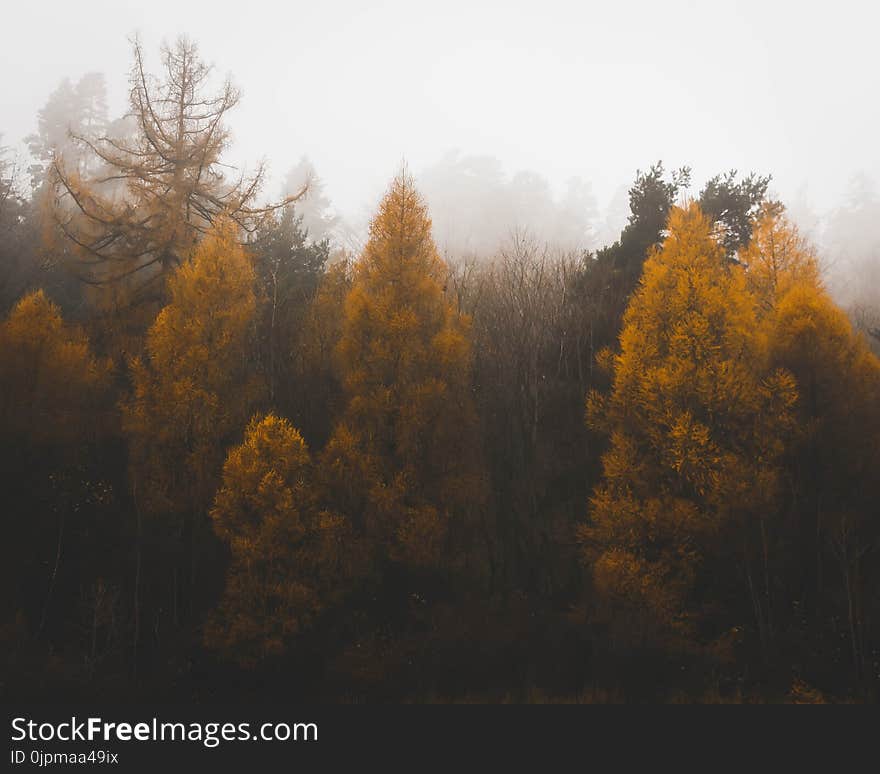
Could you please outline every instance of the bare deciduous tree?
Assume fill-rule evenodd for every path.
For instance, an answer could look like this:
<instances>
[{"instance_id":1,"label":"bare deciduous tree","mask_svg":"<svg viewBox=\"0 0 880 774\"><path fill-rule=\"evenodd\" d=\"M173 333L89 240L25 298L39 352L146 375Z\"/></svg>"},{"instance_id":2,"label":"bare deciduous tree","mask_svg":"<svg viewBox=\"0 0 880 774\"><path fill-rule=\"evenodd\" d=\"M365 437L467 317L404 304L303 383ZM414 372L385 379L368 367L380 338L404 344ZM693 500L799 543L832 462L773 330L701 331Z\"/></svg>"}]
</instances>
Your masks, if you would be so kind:
<instances>
[{"instance_id":1,"label":"bare deciduous tree","mask_svg":"<svg viewBox=\"0 0 880 774\"><path fill-rule=\"evenodd\" d=\"M146 73L142 48L136 39L133 44L129 118L134 128L130 136L120 137L106 133L96 137L72 133L72 139L97 157L99 171L87 179L60 155L52 165L56 196L54 211L61 230L76 246L78 276L92 285L114 283L136 274L138 291L162 279L167 272L180 264L220 214L231 218L246 235L254 232L271 212L298 199L303 190L271 206L255 206L265 172L262 162L251 177L239 172L230 177L221 159L231 136L224 122L227 112L237 105L241 95L228 79L216 94L207 93L212 68L201 59L194 43L180 38L173 47L162 48L163 75L160 81Z\"/></svg>"}]
</instances>

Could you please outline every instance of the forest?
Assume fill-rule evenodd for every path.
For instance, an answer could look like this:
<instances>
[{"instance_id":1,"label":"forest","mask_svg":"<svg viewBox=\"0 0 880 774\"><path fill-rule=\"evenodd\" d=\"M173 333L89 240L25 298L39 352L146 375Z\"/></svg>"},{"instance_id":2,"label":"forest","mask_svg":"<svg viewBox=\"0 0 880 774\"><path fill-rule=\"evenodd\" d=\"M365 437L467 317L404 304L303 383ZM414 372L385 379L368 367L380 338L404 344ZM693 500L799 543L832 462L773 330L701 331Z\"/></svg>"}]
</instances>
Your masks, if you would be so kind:
<instances>
[{"instance_id":1,"label":"forest","mask_svg":"<svg viewBox=\"0 0 880 774\"><path fill-rule=\"evenodd\" d=\"M97 73L62 82L35 119L26 159L0 154L0 500L3 519L0 694L9 699L100 699L196 702L280 699L333 703L874 702L880 695L880 243L851 238L866 223L880 223L880 205L867 194L837 212L830 241L850 245L849 292L837 291L825 250L774 195L768 171L721 171L702 183L651 158L629 184L623 229L578 245L589 201L574 184L562 206L541 216L541 227L502 234L506 201L536 212L542 181L524 176L481 195L469 171L479 160L454 157L419 177L405 164L383 172L389 182L362 237L330 212L319 177L306 164L291 172L278 198L268 194L266 166L242 172L227 159L239 90L217 78L192 41L164 45L154 69L137 39L132 46L126 114L108 117L106 84ZM456 206L470 221L447 228Z\"/></svg>"}]
</instances>

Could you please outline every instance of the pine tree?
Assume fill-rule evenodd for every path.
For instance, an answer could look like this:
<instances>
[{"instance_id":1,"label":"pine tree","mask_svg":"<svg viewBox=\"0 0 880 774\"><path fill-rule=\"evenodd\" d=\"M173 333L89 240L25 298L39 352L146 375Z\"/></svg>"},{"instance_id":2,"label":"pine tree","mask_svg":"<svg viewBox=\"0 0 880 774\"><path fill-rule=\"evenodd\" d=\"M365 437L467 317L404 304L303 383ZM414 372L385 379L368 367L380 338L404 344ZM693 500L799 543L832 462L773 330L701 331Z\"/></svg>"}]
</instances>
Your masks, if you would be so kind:
<instances>
[{"instance_id":1,"label":"pine tree","mask_svg":"<svg viewBox=\"0 0 880 774\"><path fill-rule=\"evenodd\" d=\"M302 216L291 206L271 218L260 231L252 246L257 276L261 291L261 338L269 384L269 396L273 403L289 410L291 402L286 393L295 375L291 372L293 343L296 333L302 326L306 312L319 287L329 255L329 243L308 241L308 235L302 224Z\"/></svg>"},{"instance_id":2,"label":"pine tree","mask_svg":"<svg viewBox=\"0 0 880 774\"><path fill-rule=\"evenodd\" d=\"M335 366L335 348L341 337L344 315L345 301L352 286L352 260L342 257L327 268L297 329L287 332L290 349L292 378L284 387L287 394L289 415L313 447L322 447L330 437L335 419L340 416L346 404L338 370Z\"/></svg>"}]
</instances>

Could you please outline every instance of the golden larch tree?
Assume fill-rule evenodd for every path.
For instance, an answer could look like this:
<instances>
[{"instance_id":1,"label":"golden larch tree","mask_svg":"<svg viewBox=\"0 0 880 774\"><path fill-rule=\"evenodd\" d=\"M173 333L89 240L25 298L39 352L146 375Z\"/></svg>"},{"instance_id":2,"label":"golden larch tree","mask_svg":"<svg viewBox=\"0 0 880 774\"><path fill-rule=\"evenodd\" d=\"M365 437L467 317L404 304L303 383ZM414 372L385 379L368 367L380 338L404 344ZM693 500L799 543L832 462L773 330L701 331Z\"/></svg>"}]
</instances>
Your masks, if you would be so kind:
<instances>
[{"instance_id":1,"label":"golden larch tree","mask_svg":"<svg viewBox=\"0 0 880 774\"><path fill-rule=\"evenodd\" d=\"M781 206L776 203L766 203L759 211L748 246L740 251L739 259L746 267L747 284L757 298L759 306L759 315L765 315L773 309L777 303L794 284L804 284L818 289L822 284L819 260L812 246L799 233L797 229L785 216Z\"/></svg>"},{"instance_id":2,"label":"golden larch tree","mask_svg":"<svg viewBox=\"0 0 880 774\"><path fill-rule=\"evenodd\" d=\"M95 409L106 395L109 375L108 364L95 356L83 330L77 326L65 323L58 306L51 302L41 289L20 299L0 327L0 421L4 432L39 443L59 444L74 439L87 428L95 429Z\"/></svg>"},{"instance_id":3,"label":"golden larch tree","mask_svg":"<svg viewBox=\"0 0 880 774\"><path fill-rule=\"evenodd\" d=\"M308 627L318 613L341 595L357 568L356 547L349 520L319 509L310 455L301 434L287 421L271 414L252 418L242 444L230 450L224 465L221 485L215 497L211 515L215 531L230 548L231 560L221 601L205 628L206 643L242 665L251 666L266 658L282 654L293 637Z\"/></svg>"},{"instance_id":4,"label":"golden larch tree","mask_svg":"<svg viewBox=\"0 0 880 774\"><path fill-rule=\"evenodd\" d=\"M248 366L256 307L253 266L240 244L235 222L220 220L187 260L168 278L169 301L148 331L145 357L131 360L133 393L123 406L124 427L129 440L131 478L139 511L161 519L179 551L188 547L193 563L200 529L216 487L226 446L244 426L262 392L261 383Z\"/></svg>"},{"instance_id":5,"label":"golden larch tree","mask_svg":"<svg viewBox=\"0 0 880 774\"><path fill-rule=\"evenodd\" d=\"M451 561L449 546L466 527L468 513L482 504L485 489L475 433L477 421L471 394L471 356L468 318L458 313L443 294L447 270L433 242L427 209L410 176L404 171L394 179L370 227L370 238L355 269L353 284L345 302L341 336L335 352L347 404L343 416L324 451L321 465L337 506L360 524L382 556L416 568L436 568Z\"/></svg>"},{"instance_id":6,"label":"golden larch tree","mask_svg":"<svg viewBox=\"0 0 880 774\"><path fill-rule=\"evenodd\" d=\"M0 326L0 486L3 490L5 535L0 555L2 592L0 598L5 610L24 610L27 599L33 600L37 582L46 589L37 626L41 631L48 620L51 600L61 564L66 560L69 534L84 525L92 514L90 504L103 502L110 489L94 465L94 450L111 424L110 363L96 356L82 328L66 323L59 308L40 289L20 299Z\"/></svg>"},{"instance_id":7,"label":"golden larch tree","mask_svg":"<svg viewBox=\"0 0 880 774\"><path fill-rule=\"evenodd\" d=\"M788 455L793 492L793 553L809 558L804 569L812 580L808 585L811 612L829 600L842 599L841 618L847 621L853 668L858 679L864 678L868 669L868 621L878 612L867 591L880 580L865 559L880 538L880 518L870 518L880 497L877 473L880 463L880 361L823 287L816 254L779 210L765 212L756 227L752 243L743 256L749 267L749 279L759 292L765 311L771 362L793 374L798 383L797 433ZM794 588L804 588L803 580L793 579Z\"/></svg>"},{"instance_id":8,"label":"golden larch tree","mask_svg":"<svg viewBox=\"0 0 880 774\"><path fill-rule=\"evenodd\" d=\"M626 311L618 353L611 364L613 380L610 396L591 395L588 400L588 421L609 434L610 445L603 458L603 478L591 494L589 522L580 529L598 597L618 635L635 645L679 643L692 628L698 603L693 597L696 588L709 589L714 581L703 569L714 548L735 535L737 548L767 537L763 521L778 491L777 464L796 392L793 378L784 371L770 372L766 366L766 342L758 323L756 303L741 266L729 261L708 220L695 203L671 210L666 241L648 257L640 283ZM753 605L761 630L768 626L770 592L763 572L748 568L755 554L770 562L767 552L748 548L745 555Z\"/></svg>"}]
</instances>

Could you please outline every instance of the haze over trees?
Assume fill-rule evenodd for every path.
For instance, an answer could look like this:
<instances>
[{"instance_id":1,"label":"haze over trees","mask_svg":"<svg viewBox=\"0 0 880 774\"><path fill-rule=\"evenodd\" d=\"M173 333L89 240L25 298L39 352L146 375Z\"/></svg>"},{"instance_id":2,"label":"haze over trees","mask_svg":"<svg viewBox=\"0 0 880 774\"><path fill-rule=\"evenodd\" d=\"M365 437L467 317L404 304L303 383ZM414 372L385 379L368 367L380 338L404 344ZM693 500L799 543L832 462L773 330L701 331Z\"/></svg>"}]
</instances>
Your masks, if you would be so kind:
<instances>
[{"instance_id":1,"label":"haze over trees","mask_svg":"<svg viewBox=\"0 0 880 774\"><path fill-rule=\"evenodd\" d=\"M162 49L163 74L157 79L147 74L140 42L134 41L130 96L131 135L115 136L101 131L103 122L93 120L93 113L100 115L100 94L86 99L79 93L91 83L80 83L73 95L85 105L80 124L68 127L66 141L59 147L57 121L41 128L43 158L51 156L51 180L58 200L55 207L57 225L77 249L82 279L94 283L119 282L138 273L153 282L181 263L196 242L221 215L234 221L244 233L253 233L273 208L254 206L265 172L260 165L252 176L230 177L221 165L221 157L229 142L226 113L237 105L240 94L228 79L217 93L207 92L211 68L200 59L195 44L184 39ZM94 160L83 170L81 156ZM292 202L297 195L286 198L282 204ZM77 153L64 150L73 144Z\"/></svg>"},{"instance_id":2,"label":"haze over trees","mask_svg":"<svg viewBox=\"0 0 880 774\"><path fill-rule=\"evenodd\" d=\"M4 690L13 696L219 699L305 697L329 701L876 700L880 683L880 393L877 196L864 184L808 240L772 192L769 175L725 170L694 187L689 167L669 171L660 161L638 172L626 190L627 222L607 240L588 184L574 178L561 195L532 173L507 176L494 158L452 154L418 174L393 168L363 239L343 221L307 157L288 172L279 202L263 202L264 166L247 176L228 167L229 125L240 94L227 80L217 91L194 43L182 40L162 50L163 73L149 76L140 44L134 43L128 116L108 116L105 81L96 73L61 83L35 121L30 164L0 152L0 480L5 528L1 629Z\"/></svg>"},{"instance_id":3,"label":"haze over trees","mask_svg":"<svg viewBox=\"0 0 880 774\"><path fill-rule=\"evenodd\" d=\"M546 180L534 172L522 170L508 177L497 159L486 156L466 156L453 152L419 172L418 181L431 208L435 237L442 254L453 260L474 256L486 259L501 245L517 235L527 235L558 250L575 251L596 247L595 222L597 218L597 206L589 184L575 176L569 179L562 195L555 195Z\"/></svg>"}]
</instances>

